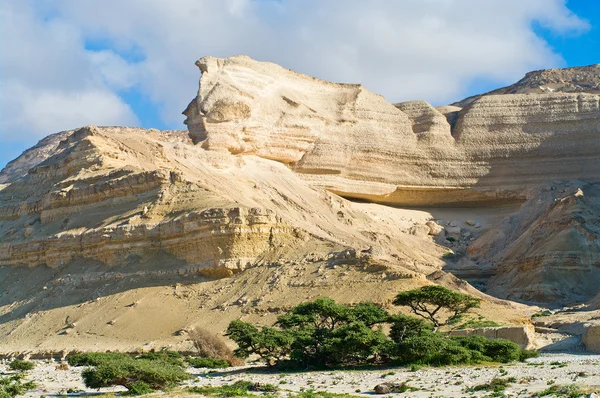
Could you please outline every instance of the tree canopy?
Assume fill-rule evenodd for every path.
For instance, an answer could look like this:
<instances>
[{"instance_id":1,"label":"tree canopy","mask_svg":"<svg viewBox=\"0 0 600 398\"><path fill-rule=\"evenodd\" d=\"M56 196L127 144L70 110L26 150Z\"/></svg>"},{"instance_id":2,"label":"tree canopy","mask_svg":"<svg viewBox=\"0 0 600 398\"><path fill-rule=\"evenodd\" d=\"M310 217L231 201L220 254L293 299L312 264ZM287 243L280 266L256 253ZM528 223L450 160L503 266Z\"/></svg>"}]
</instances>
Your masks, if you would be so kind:
<instances>
[{"instance_id":1,"label":"tree canopy","mask_svg":"<svg viewBox=\"0 0 600 398\"><path fill-rule=\"evenodd\" d=\"M393 304L400 306L408 306L413 313L432 322L436 328L445 325L472 309L479 307L481 299L469 295L456 292L442 286L431 285L408 291L398 293L393 302ZM445 310L451 314L443 320L441 310Z\"/></svg>"}]
</instances>

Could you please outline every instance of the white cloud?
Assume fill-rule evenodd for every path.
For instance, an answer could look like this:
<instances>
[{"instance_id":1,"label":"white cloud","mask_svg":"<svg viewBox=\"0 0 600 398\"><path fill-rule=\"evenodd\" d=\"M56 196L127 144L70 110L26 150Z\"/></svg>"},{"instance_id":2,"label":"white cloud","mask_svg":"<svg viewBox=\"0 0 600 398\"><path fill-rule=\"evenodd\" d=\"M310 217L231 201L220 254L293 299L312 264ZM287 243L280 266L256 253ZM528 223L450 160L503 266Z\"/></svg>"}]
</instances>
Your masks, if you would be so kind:
<instances>
[{"instance_id":1,"label":"white cloud","mask_svg":"<svg viewBox=\"0 0 600 398\"><path fill-rule=\"evenodd\" d=\"M138 124L137 118L130 108L113 90L126 88L135 82L132 67L111 51L95 52L86 51L81 30L77 25L61 19L44 20L42 15L37 14L33 4L26 1L9 1L0 4L0 143L15 143L22 142L25 147L31 145L40 138L51 133L88 124Z\"/></svg>"},{"instance_id":2,"label":"white cloud","mask_svg":"<svg viewBox=\"0 0 600 398\"><path fill-rule=\"evenodd\" d=\"M207 55L222 56L246 54L328 80L360 83L391 100L425 99L438 104L453 101L469 94L470 84L477 80L494 79L500 84L516 81L528 70L562 66L563 60L533 31L532 24L536 23L558 34L578 33L588 28L587 24L568 10L564 0L508 0L500 1L462 0L276 0L61 0L34 2L23 0L8 0L1 8L3 42L8 33L11 43L1 43L0 78L23 85L32 99L41 94L45 98L56 98L58 116L32 121L40 113L31 111L2 114L1 130L27 122L35 124L37 131L52 132L62 123L78 122L81 117L67 119L69 106L81 111L89 106L77 106L76 97L105 104L80 115L91 119L80 124L88 124L95 120L109 120L113 123L132 123L134 116L114 92L135 85L159 107L163 119L174 127L183 128L181 112L197 90L199 72L193 64L199 57ZM117 51L89 52L83 47L86 39L109 41ZM140 62L129 63L118 55L132 48L144 56ZM48 21L42 23L42 16L48 16Z\"/></svg>"}]
</instances>

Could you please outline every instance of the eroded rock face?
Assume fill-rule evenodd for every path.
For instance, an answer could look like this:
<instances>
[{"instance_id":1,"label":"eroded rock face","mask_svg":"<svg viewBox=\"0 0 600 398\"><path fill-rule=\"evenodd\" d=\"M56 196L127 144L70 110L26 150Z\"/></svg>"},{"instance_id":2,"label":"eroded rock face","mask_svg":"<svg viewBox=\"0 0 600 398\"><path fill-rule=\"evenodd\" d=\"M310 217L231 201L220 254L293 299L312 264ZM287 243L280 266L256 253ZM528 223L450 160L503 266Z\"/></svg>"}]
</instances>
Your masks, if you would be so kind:
<instances>
[{"instance_id":1,"label":"eroded rock face","mask_svg":"<svg viewBox=\"0 0 600 398\"><path fill-rule=\"evenodd\" d=\"M567 183L546 185L522 207L518 213L505 219L472 244L467 251L471 259L494 270L495 275L488 281L488 293L510 299L564 305L587 301L597 294L600 283L600 185L575 180Z\"/></svg>"},{"instance_id":2,"label":"eroded rock face","mask_svg":"<svg viewBox=\"0 0 600 398\"><path fill-rule=\"evenodd\" d=\"M464 108L450 107L434 108L422 101L412 101L393 105L359 85L335 84L312 78L269 63L258 62L242 55L225 59L206 57L196 62L202 72L198 95L184 112L190 135L206 149L251 154L283 162L310 183L345 196L379 202L407 205L494 203L526 199L529 189L550 179L599 178L600 146L600 95L585 93L561 93L518 95L492 95L481 97Z\"/></svg>"},{"instance_id":3,"label":"eroded rock face","mask_svg":"<svg viewBox=\"0 0 600 398\"><path fill-rule=\"evenodd\" d=\"M214 276L227 276L251 266L305 256L315 250L322 257L345 248L367 248L378 244L376 234L387 229L386 225L372 225L369 216L355 211L350 203L325 191L313 189L283 164L253 156L238 157L218 151L208 151L192 143L186 132L89 126L62 134L64 139L48 152L46 159L32 166L25 176L17 177L0 192L0 266L46 266L58 269L82 260L117 268L131 264L148 264L148 269L154 269L157 263L170 264L159 267L161 272L180 272ZM403 258L430 257L419 248L411 249L417 238L408 235L408 230L397 234L410 237L406 243L387 244L383 251L392 262ZM432 254L438 250L431 241L422 241L416 245L427 246ZM364 236L361 231L371 231L372 237Z\"/></svg>"}]
</instances>

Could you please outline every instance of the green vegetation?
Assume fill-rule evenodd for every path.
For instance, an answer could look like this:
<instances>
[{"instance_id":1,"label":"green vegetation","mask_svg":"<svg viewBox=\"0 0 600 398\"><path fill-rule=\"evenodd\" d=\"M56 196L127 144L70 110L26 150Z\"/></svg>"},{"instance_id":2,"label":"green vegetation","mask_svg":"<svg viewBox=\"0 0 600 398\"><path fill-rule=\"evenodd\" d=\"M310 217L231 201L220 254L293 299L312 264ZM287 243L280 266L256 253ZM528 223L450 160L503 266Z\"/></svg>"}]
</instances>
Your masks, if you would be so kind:
<instances>
[{"instance_id":1,"label":"green vegetation","mask_svg":"<svg viewBox=\"0 0 600 398\"><path fill-rule=\"evenodd\" d=\"M135 358L127 354L115 353L87 353L77 354L68 358L68 363L72 366L88 366L82 373L85 385L89 388L97 388L120 385L128 389L128 395L135 395L144 394L155 390L174 386L190 377L185 371L181 354L170 351L161 351L143 354Z\"/></svg>"},{"instance_id":2,"label":"green vegetation","mask_svg":"<svg viewBox=\"0 0 600 398\"><path fill-rule=\"evenodd\" d=\"M25 371L32 370L35 366L35 365L32 361L22 360L16 359L11 362L10 361L9 367L11 370L20 371Z\"/></svg>"},{"instance_id":3,"label":"green vegetation","mask_svg":"<svg viewBox=\"0 0 600 398\"><path fill-rule=\"evenodd\" d=\"M513 377L504 379L502 378L494 378L488 383L474 386L466 389L466 392L486 391L490 391L497 394L492 395L495 396L502 396L505 389L518 380Z\"/></svg>"},{"instance_id":4,"label":"green vegetation","mask_svg":"<svg viewBox=\"0 0 600 398\"><path fill-rule=\"evenodd\" d=\"M26 394L29 391L36 388L36 384L32 382L27 382L23 383L22 380L24 376L23 374L16 374L9 376L0 376L0 398L12 398L17 396Z\"/></svg>"},{"instance_id":5,"label":"green vegetation","mask_svg":"<svg viewBox=\"0 0 600 398\"><path fill-rule=\"evenodd\" d=\"M201 394L205 396L224 397L235 397L250 396L250 391L255 392L260 392L271 393L276 392L278 388L276 386L269 384L254 383L249 381L245 381L238 381L230 385L226 385L215 387L211 386L199 387L189 387L186 391L197 394Z\"/></svg>"},{"instance_id":6,"label":"green vegetation","mask_svg":"<svg viewBox=\"0 0 600 398\"><path fill-rule=\"evenodd\" d=\"M541 317L549 316L553 315L551 311L547 310L545 310L534 314L531 316L532 318Z\"/></svg>"},{"instance_id":7,"label":"green vegetation","mask_svg":"<svg viewBox=\"0 0 600 398\"><path fill-rule=\"evenodd\" d=\"M536 397L540 397L551 396L555 397L576 398L580 397L585 395L587 391L584 391L582 387L578 385L574 384L568 385L553 385L545 390L542 391L535 394Z\"/></svg>"},{"instance_id":8,"label":"green vegetation","mask_svg":"<svg viewBox=\"0 0 600 398\"><path fill-rule=\"evenodd\" d=\"M328 298L319 298L314 301L301 304L280 316L273 327L259 328L249 323L238 321L231 322L226 334L239 345L234 353L243 358L256 354L270 365L293 369L378 365L392 363L410 366L423 365L439 366L491 362L511 362L537 356L536 352L522 350L518 345L510 341L501 339L491 340L481 336L453 337L434 331L434 324L421 319L403 315L391 315L373 303L363 303L353 306L341 305ZM469 296L438 289L431 290L423 288L401 296L413 298L398 300L403 303L412 301L416 308L426 308L425 300L438 306L428 313L434 319L441 308L451 309L454 318L477 305L479 301ZM389 335L383 332L383 324L391 325ZM421 305L414 301L413 297L421 297ZM430 293L423 294L423 289Z\"/></svg>"},{"instance_id":9,"label":"green vegetation","mask_svg":"<svg viewBox=\"0 0 600 398\"><path fill-rule=\"evenodd\" d=\"M410 308L413 313L433 323L436 328L445 325L471 309L479 307L481 300L472 296L455 292L442 286L433 285L421 287L423 288L399 293L396 297L393 303L399 306L406 306ZM440 310L450 311L450 315L446 317L445 321L442 321Z\"/></svg>"},{"instance_id":10,"label":"green vegetation","mask_svg":"<svg viewBox=\"0 0 600 398\"><path fill-rule=\"evenodd\" d=\"M502 326L501 324L491 320L489 320L482 316L478 316L477 318L469 318L465 319L465 316L459 316L447 323L450 325L456 325L454 328L458 330L465 329L474 329L490 327L497 327Z\"/></svg>"},{"instance_id":11,"label":"green vegetation","mask_svg":"<svg viewBox=\"0 0 600 398\"><path fill-rule=\"evenodd\" d=\"M229 367L228 361L221 359L212 358L192 357L187 357L186 362L191 366L197 368L225 368Z\"/></svg>"},{"instance_id":12,"label":"green vegetation","mask_svg":"<svg viewBox=\"0 0 600 398\"><path fill-rule=\"evenodd\" d=\"M94 352L90 353L82 353L76 354L67 358L67 361L70 366L96 366L104 362L112 360L118 361L123 360L131 359L130 355L122 353L116 353L108 352L104 353L100 352Z\"/></svg>"}]
</instances>

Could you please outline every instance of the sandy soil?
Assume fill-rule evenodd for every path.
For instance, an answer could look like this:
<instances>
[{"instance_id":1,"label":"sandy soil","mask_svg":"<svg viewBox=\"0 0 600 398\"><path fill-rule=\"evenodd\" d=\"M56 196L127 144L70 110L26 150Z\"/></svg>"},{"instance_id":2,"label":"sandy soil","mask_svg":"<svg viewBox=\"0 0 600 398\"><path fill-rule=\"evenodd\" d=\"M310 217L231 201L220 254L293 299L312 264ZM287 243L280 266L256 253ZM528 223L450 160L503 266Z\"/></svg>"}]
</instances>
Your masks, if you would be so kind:
<instances>
[{"instance_id":1,"label":"sandy soil","mask_svg":"<svg viewBox=\"0 0 600 398\"><path fill-rule=\"evenodd\" d=\"M416 371L405 368L388 368L379 370L359 371L330 371L287 373L272 372L260 365L232 368L225 370L187 369L194 376L186 386L216 386L230 384L240 380L274 384L279 387L281 395L312 389L316 390L357 395L372 395L374 386L383 382L405 382L419 390L402 394L408 397L423 397L438 396L442 397L475 396L486 396L490 392L465 393L466 388L488 383L495 377L507 378L514 377L517 381L506 389L505 396L531 396L535 393L547 389L551 384L562 385L576 384L585 388L600 390L600 355L552 354L545 354L538 358L531 359L526 363L518 363L499 366L478 366L431 368L422 368ZM56 370L56 362L44 361L37 361L37 367L28 373L27 379L35 381L39 385L38 389L27 394L28 397L50 396L66 394L73 395L88 395L102 393L124 391L121 387L96 390L85 389L80 376L82 368L71 368L67 370ZM5 362L0 367L0 372L8 372Z\"/></svg>"}]
</instances>

